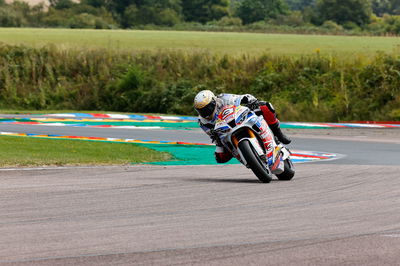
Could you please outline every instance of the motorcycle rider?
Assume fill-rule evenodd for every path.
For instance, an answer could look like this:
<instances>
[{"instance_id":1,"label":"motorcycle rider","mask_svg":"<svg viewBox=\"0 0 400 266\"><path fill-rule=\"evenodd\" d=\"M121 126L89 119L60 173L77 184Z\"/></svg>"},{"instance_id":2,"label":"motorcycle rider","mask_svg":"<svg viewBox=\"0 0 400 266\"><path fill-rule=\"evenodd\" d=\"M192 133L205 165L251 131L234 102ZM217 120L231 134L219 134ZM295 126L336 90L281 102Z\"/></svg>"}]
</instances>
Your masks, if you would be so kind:
<instances>
[{"instance_id":1,"label":"motorcycle rider","mask_svg":"<svg viewBox=\"0 0 400 266\"><path fill-rule=\"evenodd\" d=\"M239 95L225 93L215 96L213 92L209 90L203 90L197 94L194 100L194 107L199 115L198 120L200 126L210 137L216 145L215 156L217 163L223 163L227 162L233 157L231 153L225 149L219 140L218 136L214 131L214 127L219 113L222 107L226 105L236 105L234 106L242 105L246 106L252 110L257 114L262 114L269 127L278 140L284 144L288 144L292 141L288 137L284 135L280 128L280 123L276 116L276 112L271 103L258 101L254 96L249 94Z\"/></svg>"}]
</instances>

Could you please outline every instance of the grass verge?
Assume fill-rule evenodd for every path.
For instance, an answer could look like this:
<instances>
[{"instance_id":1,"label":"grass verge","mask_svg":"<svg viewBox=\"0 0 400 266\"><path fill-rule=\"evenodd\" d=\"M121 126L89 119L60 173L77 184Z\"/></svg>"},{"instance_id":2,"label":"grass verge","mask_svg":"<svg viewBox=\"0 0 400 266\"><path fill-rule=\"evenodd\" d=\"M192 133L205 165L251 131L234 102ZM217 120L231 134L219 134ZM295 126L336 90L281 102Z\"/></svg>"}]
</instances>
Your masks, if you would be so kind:
<instances>
[{"instance_id":1,"label":"grass verge","mask_svg":"<svg viewBox=\"0 0 400 266\"><path fill-rule=\"evenodd\" d=\"M73 140L38 139L22 137L0 136L0 167L54 166L85 165L120 165L134 163L152 162L165 161L171 159L171 154L164 152L158 152L145 147L139 146L133 144L113 143Z\"/></svg>"}]
</instances>

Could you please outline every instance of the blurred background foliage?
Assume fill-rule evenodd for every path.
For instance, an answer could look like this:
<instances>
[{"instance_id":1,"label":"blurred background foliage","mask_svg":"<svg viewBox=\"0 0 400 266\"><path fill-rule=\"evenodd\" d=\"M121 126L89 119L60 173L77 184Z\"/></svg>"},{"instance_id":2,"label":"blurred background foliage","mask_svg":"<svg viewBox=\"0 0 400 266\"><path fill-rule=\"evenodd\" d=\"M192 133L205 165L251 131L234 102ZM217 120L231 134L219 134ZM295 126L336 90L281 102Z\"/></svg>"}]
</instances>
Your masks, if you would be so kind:
<instances>
[{"instance_id":1,"label":"blurred background foliage","mask_svg":"<svg viewBox=\"0 0 400 266\"><path fill-rule=\"evenodd\" d=\"M353 60L343 60L337 57L316 54L296 57L276 55L245 56L237 57L199 52L163 51L135 52L102 50L64 50L51 46L36 48L0 45L0 108L51 110L52 109L95 110L181 114L193 114L192 101L197 92L204 89L210 89L215 92L250 93L261 99L273 102L279 111L281 118L286 121L327 121L362 120L400 120L400 56L381 53L372 58L361 56Z\"/></svg>"},{"instance_id":2,"label":"blurred background foliage","mask_svg":"<svg viewBox=\"0 0 400 266\"><path fill-rule=\"evenodd\" d=\"M83 0L79 1L67 0L52 0L34 5L30 5L20 0L8 1L0 0L0 27L52 27L75 28L112 29L118 28L129 29L163 29L167 28L179 30L224 31L246 31L271 32L365 35L396 35L400 33L400 1L396 0L113 0Z\"/></svg>"}]
</instances>

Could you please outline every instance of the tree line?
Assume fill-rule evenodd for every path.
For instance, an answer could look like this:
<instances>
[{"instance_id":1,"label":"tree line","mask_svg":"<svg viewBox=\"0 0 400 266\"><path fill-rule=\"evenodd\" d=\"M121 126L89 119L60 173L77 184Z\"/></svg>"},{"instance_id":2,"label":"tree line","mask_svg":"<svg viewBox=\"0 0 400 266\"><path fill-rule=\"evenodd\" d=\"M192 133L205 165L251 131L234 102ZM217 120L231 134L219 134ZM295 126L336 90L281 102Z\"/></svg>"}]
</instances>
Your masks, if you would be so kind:
<instances>
[{"instance_id":1,"label":"tree line","mask_svg":"<svg viewBox=\"0 0 400 266\"><path fill-rule=\"evenodd\" d=\"M78 2L71 0L49 0L48 6L43 3L31 6L24 2L18 0L7 4L4 0L0 0L0 27L52 27L108 29L119 28L127 29L132 28L140 29L142 28L155 29L159 28L213 30L254 31L310 31L334 33L343 33L400 34L400 0L112 0L82 0Z\"/></svg>"}]
</instances>

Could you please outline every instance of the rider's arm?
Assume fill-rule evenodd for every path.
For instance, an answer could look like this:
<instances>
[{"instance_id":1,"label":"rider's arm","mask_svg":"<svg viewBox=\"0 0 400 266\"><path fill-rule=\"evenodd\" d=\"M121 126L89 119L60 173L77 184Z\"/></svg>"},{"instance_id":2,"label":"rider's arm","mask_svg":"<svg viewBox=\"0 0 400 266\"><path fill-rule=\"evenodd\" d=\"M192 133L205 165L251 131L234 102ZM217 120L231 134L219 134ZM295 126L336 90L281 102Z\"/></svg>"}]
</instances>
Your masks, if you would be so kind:
<instances>
[{"instance_id":1,"label":"rider's arm","mask_svg":"<svg viewBox=\"0 0 400 266\"><path fill-rule=\"evenodd\" d=\"M267 106L269 110L273 113L275 113L275 110L273 106L270 102L260 101L257 98L250 94L244 94L246 95L242 95L242 98L240 104L243 105L247 106L251 109L254 110L259 109L259 106Z\"/></svg>"},{"instance_id":2,"label":"rider's arm","mask_svg":"<svg viewBox=\"0 0 400 266\"><path fill-rule=\"evenodd\" d=\"M223 147L222 146L219 140L218 136L214 131L214 124L210 123L203 123L199 118L198 122L201 129L211 138L212 142L219 146Z\"/></svg>"},{"instance_id":3,"label":"rider's arm","mask_svg":"<svg viewBox=\"0 0 400 266\"><path fill-rule=\"evenodd\" d=\"M211 130L214 129L214 125L211 123L204 123L199 119L198 118L198 123L200 127L206 134L210 136L211 134Z\"/></svg>"}]
</instances>

